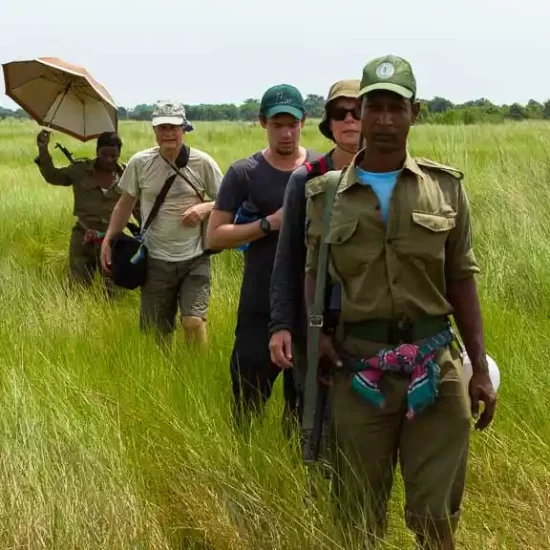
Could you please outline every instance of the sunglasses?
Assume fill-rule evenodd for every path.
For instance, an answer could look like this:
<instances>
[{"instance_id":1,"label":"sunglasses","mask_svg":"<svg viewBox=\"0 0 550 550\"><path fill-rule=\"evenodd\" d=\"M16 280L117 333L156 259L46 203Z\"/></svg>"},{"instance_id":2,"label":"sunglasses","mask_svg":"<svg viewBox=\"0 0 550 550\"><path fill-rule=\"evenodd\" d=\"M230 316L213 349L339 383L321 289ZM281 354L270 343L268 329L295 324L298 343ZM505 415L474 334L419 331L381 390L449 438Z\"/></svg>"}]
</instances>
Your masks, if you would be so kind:
<instances>
[{"instance_id":1,"label":"sunglasses","mask_svg":"<svg viewBox=\"0 0 550 550\"><path fill-rule=\"evenodd\" d=\"M359 107L350 108L340 107L335 107L331 109L329 114L331 119L338 121L344 121L346 118L349 112L355 120L360 120L361 116L361 111Z\"/></svg>"}]
</instances>

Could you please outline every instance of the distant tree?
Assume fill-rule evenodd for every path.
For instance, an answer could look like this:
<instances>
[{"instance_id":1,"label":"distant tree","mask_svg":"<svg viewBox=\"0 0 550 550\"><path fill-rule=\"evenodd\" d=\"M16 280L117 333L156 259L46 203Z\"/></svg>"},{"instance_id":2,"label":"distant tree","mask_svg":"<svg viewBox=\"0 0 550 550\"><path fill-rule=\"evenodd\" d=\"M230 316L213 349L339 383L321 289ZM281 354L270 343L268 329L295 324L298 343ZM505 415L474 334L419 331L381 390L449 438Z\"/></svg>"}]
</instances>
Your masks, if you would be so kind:
<instances>
[{"instance_id":1,"label":"distant tree","mask_svg":"<svg viewBox=\"0 0 550 550\"><path fill-rule=\"evenodd\" d=\"M323 96L312 94L308 94L304 102L306 110L308 117L315 118L322 118L324 111L325 100Z\"/></svg>"},{"instance_id":2,"label":"distant tree","mask_svg":"<svg viewBox=\"0 0 550 550\"><path fill-rule=\"evenodd\" d=\"M130 113L130 118L137 120L150 120L153 112L153 105L140 104L135 107Z\"/></svg>"},{"instance_id":3,"label":"distant tree","mask_svg":"<svg viewBox=\"0 0 550 550\"><path fill-rule=\"evenodd\" d=\"M543 118L543 110L544 108L542 104L532 99L528 103L526 109L528 118L535 119L539 119Z\"/></svg>"},{"instance_id":4,"label":"distant tree","mask_svg":"<svg viewBox=\"0 0 550 550\"><path fill-rule=\"evenodd\" d=\"M427 102L424 100L419 100L420 106L419 114L418 115L418 119L417 119L419 123L426 121L429 116L429 112Z\"/></svg>"},{"instance_id":5,"label":"distant tree","mask_svg":"<svg viewBox=\"0 0 550 550\"><path fill-rule=\"evenodd\" d=\"M249 121L255 121L258 117L259 112L260 108L260 100L250 98L245 100L239 108L239 113L242 120Z\"/></svg>"},{"instance_id":6,"label":"distant tree","mask_svg":"<svg viewBox=\"0 0 550 550\"><path fill-rule=\"evenodd\" d=\"M550 99L543 104L531 98L525 106L517 103L510 105L496 105L486 98L480 98L473 100L469 100L461 104L454 104L448 99L437 96L429 100L419 98L420 108L418 123L439 124L451 124L502 123L505 119L510 120L545 119L550 121ZM185 105L186 113L190 121L239 121L256 122L259 114L260 103L258 99L248 98L240 106L232 103L216 104L205 104ZM154 106L149 104L139 104L132 108L119 107L119 120L127 120L150 121ZM321 95L313 94L308 94L305 99L306 110L309 117L318 118L323 115L325 99ZM30 118L21 108L15 110L0 107L0 121L7 118L26 119Z\"/></svg>"},{"instance_id":7,"label":"distant tree","mask_svg":"<svg viewBox=\"0 0 550 550\"><path fill-rule=\"evenodd\" d=\"M523 120L528 118L528 114L527 109L518 103L514 103L509 107L508 112L506 116L513 120Z\"/></svg>"},{"instance_id":8,"label":"distant tree","mask_svg":"<svg viewBox=\"0 0 550 550\"><path fill-rule=\"evenodd\" d=\"M451 109L455 106L451 101L441 97L436 96L431 100L427 101L428 111L432 113L440 113Z\"/></svg>"},{"instance_id":9,"label":"distant tree","mask_svg":"<svg viewBox=\"0 0 550 550\"><path fill-rule=\"evenodd\" d=\"M485 98L479 98L479 99L467 101L460 106L465 108L472 107L481 108L489 111L497 107L489 100Z\"/></svg>"}]
</instances>

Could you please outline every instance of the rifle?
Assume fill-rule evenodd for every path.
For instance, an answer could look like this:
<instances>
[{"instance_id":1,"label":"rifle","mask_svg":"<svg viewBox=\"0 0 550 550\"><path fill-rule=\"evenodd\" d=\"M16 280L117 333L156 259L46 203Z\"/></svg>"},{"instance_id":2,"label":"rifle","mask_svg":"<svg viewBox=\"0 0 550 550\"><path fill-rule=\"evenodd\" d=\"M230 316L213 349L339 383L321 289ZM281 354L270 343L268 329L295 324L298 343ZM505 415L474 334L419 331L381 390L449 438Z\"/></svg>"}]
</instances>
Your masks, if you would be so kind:
<instances>
[{"instance_id":1,"label":"rifle","mask_svg":"<svg viewBox=\"0 0 550 550\"><path fill-rule=\"evenodd\" d=\"M319 371L331 368L324 357L319 360L319 350L320 336L324 319L324 309L328 255L328 246L326 242L326 238L329 228L332 207L340 179L339 172L328 172L326 176L326 184L323 214L323 230L319 245L318 264L313 307L309 319L307 346L307 368L304 398L303 431L303 461L307 464L313 464L318 461L321 440L326 417L328 401L328 386L319 380Z\"/></svg>"},{"instance_id":2,"label":"rifle","mask_svg":"<svg viewBox=\"0 0 550 550\"><path fill-rule=\"evenodd\" d=\"M56 148L60 149L67 159L73 164L76 162L72 154L69 150L59 143L56 143L55 148Z\"/></svg>"}]
</instances>

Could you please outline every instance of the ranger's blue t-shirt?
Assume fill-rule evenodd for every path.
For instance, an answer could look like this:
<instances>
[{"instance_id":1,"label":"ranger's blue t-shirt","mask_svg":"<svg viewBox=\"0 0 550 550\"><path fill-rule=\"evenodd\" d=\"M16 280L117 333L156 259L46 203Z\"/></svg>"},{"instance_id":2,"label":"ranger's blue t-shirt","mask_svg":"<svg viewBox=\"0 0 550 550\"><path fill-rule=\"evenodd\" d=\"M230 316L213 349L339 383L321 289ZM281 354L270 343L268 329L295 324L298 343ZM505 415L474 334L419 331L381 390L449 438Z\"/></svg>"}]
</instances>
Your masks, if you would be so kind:
<instances>
[{"instance_id":1,"label":"ranger's blue t-shirt","mask_svg":"<svg viewBox=\"0 0 550 550\"><path fill-rule=\"evenodd\" d=\"M362 185L370 185L378 197L381 207L382 216L384 223L387 223L388 212L389 208L389 203L392 192L397 180L400 170L389 172L368 172L358 167L356 168L359 181Z\"/></svg>"}]
</instances>

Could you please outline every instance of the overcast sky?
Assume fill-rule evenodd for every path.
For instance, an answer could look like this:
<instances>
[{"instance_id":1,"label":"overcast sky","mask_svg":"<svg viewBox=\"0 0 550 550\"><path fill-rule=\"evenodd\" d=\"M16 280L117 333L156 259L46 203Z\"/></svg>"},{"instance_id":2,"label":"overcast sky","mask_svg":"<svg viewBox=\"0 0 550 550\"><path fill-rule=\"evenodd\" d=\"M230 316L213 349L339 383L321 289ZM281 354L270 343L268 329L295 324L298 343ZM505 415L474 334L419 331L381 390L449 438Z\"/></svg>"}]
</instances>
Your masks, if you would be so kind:
<instances>
[{"instance_id":1,"label":"overcast sky","mask_svg":"<svg viewBox=\"0 0 550 550\"><path fill-rule=\"evenodd\" d=\"M117 104L129 107L171 97L188 104L229 102L240 103L248 97L259 98L266 88L276 83L287 82L296 85L302 92L326 95L331 82L343 78L359 78L364 64L371 58L390 53L407 57L416 73L420 98L444 96L457 103L484 96L497 103L526 102L532 98L542 102L550 97L550 2L543 0L526 0L510 3L508 8L499 0L460 0L450 4L442 0L391 1L352 0L329 3L326 9L321 8L323 0L138 0L117 2L104 0L5 0L0 7L0 62L44 56L55 56L86 67L111 93ZM14 107L14 103L2 93L0 105Z\"/></svg>"}]
</instances>

